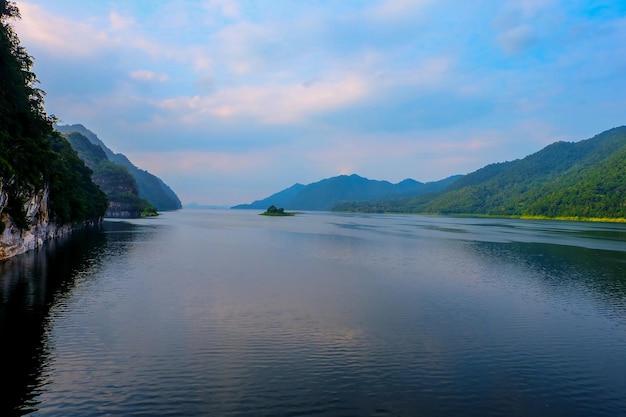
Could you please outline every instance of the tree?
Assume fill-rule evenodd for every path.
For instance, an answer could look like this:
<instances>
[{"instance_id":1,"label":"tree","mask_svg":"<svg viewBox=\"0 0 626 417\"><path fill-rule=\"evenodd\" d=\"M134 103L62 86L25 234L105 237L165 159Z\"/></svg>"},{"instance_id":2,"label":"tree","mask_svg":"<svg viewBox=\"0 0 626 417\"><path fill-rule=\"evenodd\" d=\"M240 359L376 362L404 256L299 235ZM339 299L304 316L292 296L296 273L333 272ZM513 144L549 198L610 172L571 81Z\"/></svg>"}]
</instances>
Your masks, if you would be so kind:
<instances>
[{"instance_id":1,"label":"tree","mask_svg":"<svg viewBox=\"0 0 626 417\"><path fill-rule=\"evenodd\" d=\"M38 81L32 69L33 59L21 44L9 21L20 17L18 9L14 2L0 0L0 187L6 195L6 206L2 208L19 228L25 228L29 226L24 207L25 200L47 188L50 190L51 219L60 223L78 222L103 216L104 212L102 208L103 194L89 179L85 180L85 168L64 138L54 132L55 117L47 115L44 108L44 91L36 87Z\"/></svg>"}]
</instances>

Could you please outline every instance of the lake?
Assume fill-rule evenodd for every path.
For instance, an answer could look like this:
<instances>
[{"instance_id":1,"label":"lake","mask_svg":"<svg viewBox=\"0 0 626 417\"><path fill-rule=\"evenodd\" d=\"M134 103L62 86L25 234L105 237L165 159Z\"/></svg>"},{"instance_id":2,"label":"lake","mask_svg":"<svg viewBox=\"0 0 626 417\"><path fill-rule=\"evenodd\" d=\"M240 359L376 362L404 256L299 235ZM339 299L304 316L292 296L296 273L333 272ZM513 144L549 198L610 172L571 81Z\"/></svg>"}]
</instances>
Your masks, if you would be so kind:
<instances>
[{"instance_id":1,"label":"lake","mask_svg":"<svg viewBox=\"0 0 626 417\"><path fill-rule=\"evenodd\" d=\"M0 264L0 351L3 373L0 415L77 416L610 416L626 415L626 225L619 224L460 218L407 215L365 215L310 212L293 217L265 217L252 210L183 210L148 219L104 222L101 228L85 230Z\"/></svg>"}]
</instances>

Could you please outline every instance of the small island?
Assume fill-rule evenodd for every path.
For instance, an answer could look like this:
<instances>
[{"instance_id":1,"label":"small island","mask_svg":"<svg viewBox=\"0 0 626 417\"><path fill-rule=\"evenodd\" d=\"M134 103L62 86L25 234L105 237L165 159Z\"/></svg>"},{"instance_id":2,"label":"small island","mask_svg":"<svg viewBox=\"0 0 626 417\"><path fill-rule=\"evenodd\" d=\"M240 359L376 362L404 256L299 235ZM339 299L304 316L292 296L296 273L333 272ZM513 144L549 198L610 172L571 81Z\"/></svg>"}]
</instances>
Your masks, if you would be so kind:
<instances>
[{"instance_id":1,"label":"small island","mask_svg":"<svg viewBox=\"0 0 626 417\"><path fill-rule=\"evenodd\" d=\"M285 213L284 208L277 208L273 205L271 205L265 212L260 214L260 215L271 216L293 216L298 213L294 212L286 212Z\"/></svg>"}]
</instances>

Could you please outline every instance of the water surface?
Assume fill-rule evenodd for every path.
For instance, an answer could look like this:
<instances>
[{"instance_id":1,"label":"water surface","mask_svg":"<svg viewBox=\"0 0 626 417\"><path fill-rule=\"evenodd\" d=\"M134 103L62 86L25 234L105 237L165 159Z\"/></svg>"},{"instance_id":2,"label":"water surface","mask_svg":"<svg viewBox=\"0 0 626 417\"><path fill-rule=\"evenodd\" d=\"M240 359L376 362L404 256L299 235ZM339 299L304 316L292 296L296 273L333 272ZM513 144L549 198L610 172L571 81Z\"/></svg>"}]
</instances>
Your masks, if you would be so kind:
<instances>
[{"instance_id":1,"label":"water surface","mask_svg":"<svg viewBox=\"0 0 626 417\"><path fill-rule=\"evenodd\" d=\"M74 416L108 415L325 416L618 416L626 410L626 229L624 225L410 216L307 213L293 217L271 218L249 211L182 210L146 220L105 222L103 227L0 264L0 330L3 359L11 371L2 377L12 385L1 406L15 414Z\"/></svg>"}]
</instances>

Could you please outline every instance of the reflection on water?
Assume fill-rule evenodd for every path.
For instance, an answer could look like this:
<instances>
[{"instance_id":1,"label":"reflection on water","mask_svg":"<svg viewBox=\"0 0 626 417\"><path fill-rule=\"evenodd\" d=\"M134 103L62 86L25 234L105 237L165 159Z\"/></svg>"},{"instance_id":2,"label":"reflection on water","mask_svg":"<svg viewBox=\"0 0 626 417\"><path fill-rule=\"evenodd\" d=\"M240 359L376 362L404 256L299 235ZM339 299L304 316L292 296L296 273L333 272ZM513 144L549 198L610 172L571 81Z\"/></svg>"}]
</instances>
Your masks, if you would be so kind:
<instances>
[{"instance_id":1,"label":"reflection on water","mask_svg":"<svg viewBox=\"0 0 626 417\"><path fill-rule=\"evenodd\" d=\"M479 256L505 263L521 266L526 271L525 278L535 280L535 284L545 290L564 291L578 291L597 299L603 306L615 309L616 313L626 319L626 254L622 251L601 251L578 247L532 243L513 243L506 245L499 245L491 243L482 243L472 246Z\"/></svg>"},{"instance_id":2,"label":"reflection on water","mask_svg":"<svg viewBox=\"0 0 626 417\"><path fill-rule=\"evenodd\" d=\"M38 410L37 415L83 416L88 415L306 415L329 416L363 415L494 416L615 416L626 408L626 242L623 225L534 222L413 216L345 215L310 213L288 218L267 218L250 212L185 210L145 221L105 223L104 230L0 265L2 289L2 340L20 338L24 343L3 347L3 357L17 356L20 366L5 378L16 382L4 409Z\"/></svg>"},{"instance_id":3,"label":"reflection on water","mask_svg":"<svg viewBox=\"0 0 626 417\"><path fill-rule=\"evenodd\" d=\"M29 252L0 263L0 342L0 357L3 363L1 376L3 391L0 402L0 415L4 416L25 414L37 408L36 396L40 393L44 374L51 359L49 349L45 342L50 309L70 298L75 287L88 279L98 269L101 257L107 250L106 232L123 232L128 230L130 226L125 224L108 223L104 226L75 231L70 237L61 237L46 243L42 249Z\"/></svg>"}]
</instances>

